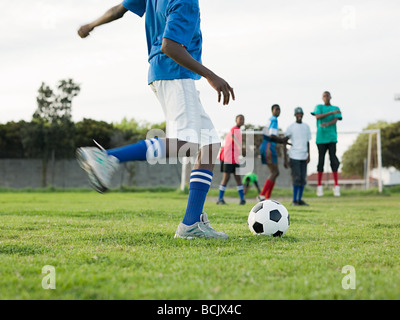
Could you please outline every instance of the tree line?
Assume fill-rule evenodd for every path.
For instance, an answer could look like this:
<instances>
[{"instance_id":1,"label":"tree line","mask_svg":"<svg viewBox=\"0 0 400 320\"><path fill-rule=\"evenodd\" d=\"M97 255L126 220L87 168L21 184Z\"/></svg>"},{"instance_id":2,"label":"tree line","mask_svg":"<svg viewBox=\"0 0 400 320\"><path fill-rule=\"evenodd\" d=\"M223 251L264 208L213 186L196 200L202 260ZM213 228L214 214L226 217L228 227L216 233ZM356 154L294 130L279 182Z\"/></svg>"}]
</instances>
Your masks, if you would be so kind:
<instances>
[{"instance_id":1,"label":"tree line","mask_svg":"<svg viewBox=\"0 0 400 320\"><path fill-rule=\"evenodd\" d=\"M79 84L75 83L72 79L60 80L54 89L42 82L36 99L37 107L30 121L9 122L5 124L0 124L0 158L15 159L42 159L42 184L46 186L46 175L48 164L58 159L69 159L74 158L77 147L94 145L93 138L107 149L121 146L121 145L133 143L146 138L147 132L151 129L160 129L165 131L165 123L153 124L124 119L119 123L110 123L88 119L74 123L72 119L72 101L79 93L81 89Z\"/></svg>"},{"instance_id":2,"label":"tree line","mask_svg":"<svg viewBox=\"0 0 400 320\"><path fill-rule=\"evenodd\" d=\"M14 159L19 158L33 158L46 160L51 158L60 159L66 159L73 158L77 147L93 145L93 138L107 149L135 142L145 138L149 129L158 129L165 130L165 123L155 124L124 119L119 123L110 123L88 119L84 119L76 123L72 121L72 100L80 93L80 86L71 79L59 81L55 90L43 83L38 90L37 107L30 121L9 122L5 124L0 124L0 158Z\"/></svg>"},{"instance_id":3,"label":"tree line","mask_svg":"<svg viewBox=\"0 0 400 320\"><path fill-rule=\"evenodd\" d=\"M93 138L105 148L107 149L133 143L146 138L147 132L151 129L160 129L165 132L165 122L158 124L142 123L133 119L129 120L125 118L119 123L110 123L88 119L84 119L76 123L72 121L72 100L80 93L81 87L71 79L60 80L54 90L44 82L40 86L36 100L37 107L30 121L9 122L5 124L0 124L0 158L15 159L32 158L41 159L43 163L43 184L45 184L48 163L57 159L73 159L77 147L94 145ZM390 123L380 121L369 125L364 129L381 129L382 135L382 144L383 166L393 166L400 170L400 122ZM364 160L367 156L368 150L368 135L360 135L355 142L345 153L342 160L343 166L342 170L345 175L351 175L356 174L363 177L364 165ZM255 140L256 155L258 155L258 148L263 137L257 136ZM248 124L245 129L262 129ZM376 163L376 154L373 154L373 159Z\"/></svg>"}]
</instances>

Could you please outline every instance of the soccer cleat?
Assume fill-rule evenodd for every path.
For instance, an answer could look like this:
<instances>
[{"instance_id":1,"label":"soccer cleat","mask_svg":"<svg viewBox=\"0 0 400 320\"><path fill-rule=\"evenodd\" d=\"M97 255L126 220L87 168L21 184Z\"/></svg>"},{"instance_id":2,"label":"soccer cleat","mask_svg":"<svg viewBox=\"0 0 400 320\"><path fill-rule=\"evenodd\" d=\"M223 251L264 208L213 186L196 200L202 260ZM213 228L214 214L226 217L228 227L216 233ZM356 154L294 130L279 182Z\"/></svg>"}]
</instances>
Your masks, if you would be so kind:
<instances>
[{"instance_id":1,"label":"soccer cleat","mask_svg":"<svg viewBox=\"0 0 400 320\"><path fill-rule=\"evenodd\" d=\"M292 201L291 206L299 206L299 204L300 206L299 201Z\"/></svg>"},{"instance_id":2,"label":"soccer cleat","mask_svg":"<svg viewBox=\"0 0 400 320\"><path fill-rule=\"evenodd\" d=\"M200 222L197 222L190 226L180 223L175 234L174 238L188 239L189 240L196 238L205 238L210 239L208 238L223 239L228 239L228 235L222 232L217 232L211 225L206 213L203 213L200 217Z\"/></svg>"},{"instance_id":3,"label":"soccer cleat","mask_svg":"<svg viewBox=\"0 0 400 320\"><path fill-rule=\"evenodd\" d=\"M309 204L308 204L304 201L303 200L299 200L298 203L298 205L303 206L309 206Z\"/></svg>"},{"instance_id":4,"label":"soccer cleat","mask_svg":"<svg viewBox=\"0 0 400 320\"><path fill-rule=\"evenodd\" d=\"M103 193L107 191L107 188L104 188L99 182L97 178L93 175L91 171L89 173L88 171L88 176L91 187L96 191L100 193Z\"/></svg>"},{"instance_id":5,"label":"soccer cleat","mask_svg":"<svg viewBox=\"0 0 400 320\"><path fill-rule=\"evenodd\" d=\"M245 205L246 204L246 200L244 198L242 201L241 199L239 205Z\"/></svg>"},{"instance_id":6,"label":"soccer cleat","mask_svg":"<svg viewBox=\"0 0 400 320\"><path fill-rule=\"evenodd\" d=\"M90 183L95 190L102 193L110 189L111 185L111 180L114 173L118 170L119 166L119 161L116 157L108 155L104 148L100 149L95 147L87 147L83 148L78 148L76 152L77 160L83 170L85 170L88 174Z\"/></svg>"},{"instance_id":7,"label":"soccer cleat","mask_svg":"<svg viewBox=\"0 0 400 320\"><path fill-rule=\"evenodd\" d=\"M340 197L341 195L340 191L340 187L339 186L335 186L333 189L334 196L336 197Z\"/></svg>"},{"instance_id":8,"label":"soccer cleat","mask_svg":"<svg viewBox=\"0 0 400 320\"><path fill-rule=\"evenodd\" d=\"M324 195L323 186L317 186L317 196L321 197L322 196Z\"/></svg>"},{"instance_id":9,"label":"soccer cleat","mask_svg":"<svg viewBox=\"0 0 400 320\"><path fill-rule=\"evenodd\" d=\"M226 205L226 203L224 199L219 199L216 204L219 205Z\"/></svg>"},{"instance_id":10,"label":"soccer cleat","mask_svg":"<svg viewBox=\"0 0 400 320\"><path fill-rule=\"evenodd\" d=\"M260 203L261 202L265 200L265 196L259 195L258 194L257 199Z\"/></svg>"}]
</instances>

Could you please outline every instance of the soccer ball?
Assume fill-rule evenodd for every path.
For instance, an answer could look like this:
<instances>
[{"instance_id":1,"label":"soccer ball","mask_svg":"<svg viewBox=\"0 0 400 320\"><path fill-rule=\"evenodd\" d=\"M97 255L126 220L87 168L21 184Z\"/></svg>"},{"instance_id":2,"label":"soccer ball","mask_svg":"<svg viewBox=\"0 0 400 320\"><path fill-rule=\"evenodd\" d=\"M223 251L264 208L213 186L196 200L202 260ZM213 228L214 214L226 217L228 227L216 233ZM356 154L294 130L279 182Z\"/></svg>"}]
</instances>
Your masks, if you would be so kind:
<instances>
[{"instance_id":1,"label":"soccer ball","mask_svg":"<svg viewBox=\"0 0 400 320\"><path fill-rule=\"evenodd\" d=\"M280 237L284 235L287 231L289 227L290 222L289 218L289 214L286 208L280 203L276 201L272 200L266 200L261 202L254 206L250 212L248 219L248 225L251 232L255 235L263 235L276 237Z\"/></svg>"}]
</instances>

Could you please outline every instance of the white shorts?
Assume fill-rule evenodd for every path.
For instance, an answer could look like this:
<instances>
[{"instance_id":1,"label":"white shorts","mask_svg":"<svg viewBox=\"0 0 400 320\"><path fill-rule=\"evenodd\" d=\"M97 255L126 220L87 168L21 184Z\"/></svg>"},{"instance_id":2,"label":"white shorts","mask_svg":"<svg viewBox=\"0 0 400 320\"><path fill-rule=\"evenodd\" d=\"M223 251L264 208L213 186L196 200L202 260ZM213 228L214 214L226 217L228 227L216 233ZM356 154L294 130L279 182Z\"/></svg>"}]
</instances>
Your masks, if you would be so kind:
<instances>
[{"instance_id":1,"label":"white shorts","mask_svg":"<svg viewBox=\"0 0 400 320\"><path fill-rule=\"evenodd\" d=\"M194 79L177 79L175 80L164 80L154 81L150 86L160 102L165 115L167 132L166 133L167 138L180 140L198 144L202 147L212 144L220 143L221 141L208 114L205 111L201 103Z\"/></svg>"}]
</instances>

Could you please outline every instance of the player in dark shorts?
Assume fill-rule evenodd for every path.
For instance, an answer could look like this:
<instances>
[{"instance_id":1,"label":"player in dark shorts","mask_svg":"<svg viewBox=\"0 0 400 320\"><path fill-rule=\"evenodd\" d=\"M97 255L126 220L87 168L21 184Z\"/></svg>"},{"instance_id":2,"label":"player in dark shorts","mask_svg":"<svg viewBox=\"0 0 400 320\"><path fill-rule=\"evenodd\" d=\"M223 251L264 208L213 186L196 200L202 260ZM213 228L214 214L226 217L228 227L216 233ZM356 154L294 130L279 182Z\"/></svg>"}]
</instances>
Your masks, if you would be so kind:
<instances>
[{"instance_id":1,"label":"player in dark shorts","mask_svg":"<svg viewBox=\"0 0 400 320\"><path fill-rule=\"evenodd\" d=\"M224 194L231 174L233 174L236 182L237 186L238 193L240 197L240 205L244 205L246 202L244 196L244 190L240 175L236 174L236 170L240 165L239 156L241 155L242 149L242 133L240 127L244 125L244 116L239 114L236 118L236 124L225 137L225 144L223 148L221 148L220 158L221 162L221 172L223 172L223 176L219 190L219 196L217 204L226 204L224 198Z\"/></svg>"}]
</instances>

